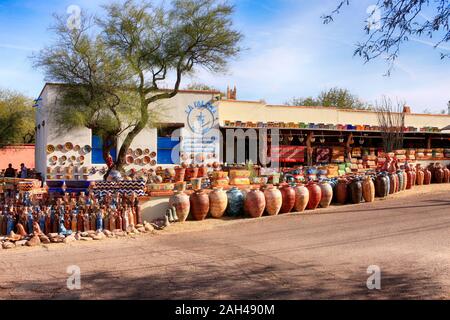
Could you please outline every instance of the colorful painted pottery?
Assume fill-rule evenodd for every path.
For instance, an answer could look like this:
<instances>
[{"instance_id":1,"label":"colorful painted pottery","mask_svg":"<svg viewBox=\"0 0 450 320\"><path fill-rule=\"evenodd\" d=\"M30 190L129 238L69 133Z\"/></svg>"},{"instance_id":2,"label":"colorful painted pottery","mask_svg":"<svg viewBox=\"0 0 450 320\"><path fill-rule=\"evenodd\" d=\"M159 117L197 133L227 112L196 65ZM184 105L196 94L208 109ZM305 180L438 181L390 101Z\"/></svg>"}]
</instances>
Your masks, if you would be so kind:
<instances>
[{"instance_id":1,"label":"colorful painted pottery","mask_svg":"<svg viewBox=\"0 0 450 320\"><path fill-rule=\"evenodd\" d=\"M85 145L83 148L83 152L86 154L90 153L92 150L92 149L89 145Z\"/></svg>"},{"instance_id":2,"label":"colorful painted pottery","mask_svg":"<svg viewBox=\"0 0 450 320\"><path fill-rule=\"evenodd\" d=\"M307 207L308 210L316 210L319 205L322 197L321 188L315 183L311 183L307 186L309 193L309 201Z\"/></svg>"},{"instance_id":3,"label":"colorful painted pottery","mask_svg":"<svg viewBox=\"0 0 450 320\"><path fill-rule=\"evenodd\" d=\"M147 165L150 164L151 160L152 159L148 156L145 156L143 159L143 164Z\"/></svg>"},{"instance_id":4,"label":"colorful painted pottery","mask_svg":"<svg viewBox=\"0 0 450 320\"><path fill-rule=\"evenodd\" d=\"M158 163L154 160L152 160L150 164L152 166L156 166L157 164Z\"/></svg>"},{"instance_id":5,"label":"colorful painted pottery","mask_svg":"<svg viewBox=\"0 0 450 320\"><path fill-rule=\"evenodd\" d=\"M375 186L371 177L367 176L368 177L365 177L362 184L363 196L364 200L369 203L374 201L375 199Z\"/></svg>"},{"instance_id":6,"label":"colorful painted pottery","mask_svg":"<svg viewBox=\"0 0 450 320\"><path fill-rule=\"evenodd\" d=\"M205 219L208 213L210 208L209 205L209 198L207 194L202 190L197 190L197 191L193 193L190 197L190 203L191 213L194 219L198 221L201 221Z\"/></svg>"},{"instance_id":7,"label":"colorful painted pottery","mask_svg":"<svg viewBox=\"0 0 450 320\"><path fill-rule=\"evenodd\" d=\"M348 197L348 181L345 179L339 179L336 188L336 199L337 203L342 204L340 205L345 205L347 201Z\"/></svg>"},{"instance_id":8,"label":"colorful painted pottery","mask_svg":"<svg viewBox=\"0 0 450 320\"><path fill-rule=\"evenodd\" d=\"M193 178L192 180L191 178L192 189L195 190L200 190L202 187L202 180L204 179L200 178Z\"/></svg>"},{"instance_id":9,"label":"colorful painted pottery","mask_svg":"<svg viewBox=\"0 0 450 320\"><path fill-rule=\"evenodd\" d=\"M176 211L176 214L180 222L185 222L187 219L190 212L190 200L189 196L184 193L185 192L177 191L169 200L169 207L174 207Z\"/></svg>"},{"instance_id":10,"label":"colorful painted pottery","mask_svg":"<svg viewBox=\"0 0 450 320\"><path fill-rule=\"evenodd\" d=\"M74 147L74 151L77 152L79 152L81 149L80 145L75 145Z\"/></svg>"},{"instance_id":11,"label":"colorful painted pottery","mask_svg":"<svg viewBox=\"0 0 450 320\"><path fill-rule=\"evenodd\" d=\"M406 172L407 171L402 171L402 172L404 179L404 184L401 186L403 187L402 191L405 191L407 187L408 183L408 176Z\"/></svg>"},{"instance_id":12,"label":"colorful painted pottery","mask_svg":"<svg viewBox=\"0 0 450 320\"><path fill-rule=\"evenodd\" d=\"M332 201L333 197L333 190L330 184L326 182L322 182L324 183L320 183L319 186L321 188L322 198L321 196L320 206L323 208L328 208L330 205Z\"/></svg>"},{"instance_id":13,"label":"colorful painted pottery","mask_svg":"<svg viewBox=\"0 0 450 320\"><path fill-rule=\"evenodd\" d=\"M175 167L175 176L174 178L175 182L180 182L185 181L185 175L186 169L181 167L177 167L176 169Z\"/></svg>"},{"instance_id":14,"label":"colorful painted pottery","mask_svg":"<svg viewBox=\"0 0 450 320\"><path fill-rule=\"evenodd\" d=\"M217 219L222 218L225 213L228 204L228 200L226 192L221 188L214 188L214 190L209 194L210 206L210 213L212 217Z\"/></svg>"},{"instance_id":15,"label":"colorful painted pottery","mask_svg":"<svg viewBox=\"0 0 450 320\"><path fill-rule=\"evenodd\" d=\"M51 154L51 153L55 152L55 148L54 145L50 145L52 144L48 145L47 146L47 154Z\"/></svg>"},{"instance_id":16,"label":"colorful painted pottery","mask_svg":"<svg viewBox=\"0 0 450 320\"><path fill-rule=\"evenodd\" d=\"M299 185L294 189L295 193L295 203L294 208L296 212L301 212L305 211L309 201L309 191L307 187L303 185Z\"/></svg>"},{"instance_id":17,"label":"colorful painted pottery","mask_svg":"<svg viewBox=\"0 0 450 320\"><path fill-rule=\"evenodd\" d=\"M398 187L398 176L395 174L389 174L389 181L390 185L389 190L389 194L395 194Z\"/></svg>"},{"instance_id":18,"label":"colorful painted pottery","mask_svg":"<svg viewBox=\"0 0 450 320\"><path fill-rule=\"evenodd\" d=\"M269 216L275 216L279 214L283 203L283 200L281 191L273 186L268 186L264 192L264 194L266 202L266 211Z\"/></svg>"},{"instance_id":19,"label":"colorful painted pottery","mask_svg":"<svg viewBox=\"0 0 450 320\"><path fill-rule=\"evenodd\" d=\"M65 143L64 147L65 151L69 151L73 150L73 144L70 142L66 142L68 143Z\"/></svg>"},{"instance_id":20,"label":"colorful painted pottery","mask_svg":"<svg viewBox=\"0 0 450 320\"><path fill-rule=\"evenodd\" d=\"M208 167L201 165L198 169L198 173L197 177L202 177L202 178L207 176L208 168Z\"/></svg>"},{"instance_id":21,"label":"colorful painted pottery","mask_svg":"<svg viewBox=\"0 0 450 320\"><path fill-rule=\"evenodd\" d=\"M133 153L133 151L130 147L127 151L127 155L132 155Z\"/></svg>"},{"instance_id":22,"label":"colorful painted pottery","mask_svg":"<svg viewBox=\"0 0 450 320\"><path fill-rule=\"evenodd\" d=\"M56 150L60 151L61 152L64 150L64 146L62 144L58 144L56 148Z\"/></svg>"},{"instance_id":23,"label":"colorful painted pottery","mask_svg":"<svg viewBox=\"0 0 450 320\"><path fill-rule=\"evenodd\" d=\"M350 197L351 201L353 204L357 204L361 203L363 196L362 184L361 181L357 180L355 180L351 182L349 186L350 193Z\"/></svg>"},{"instance_id":24,"label":"colorful painted pottery","mask_svg":"<svg viewBox=\"0 0 450 320\"><path fill-rule=\"evenodd\" d=\"M388 196L389 192L389 181L385 175L378 175L375 181L375 185L376 195L377 197L384 198Z\"/></svg>"},{"instance_id":25,"label":"colorful painted pottery","mask_svg":"<svg viewBox=\"0 0 450 320\"><path fill-rule=\"evenodd\" d=\"M403 186L404 188L405 182L406 182L403 174L402 171L398 171L397 174L399 182L398 189L399 192L403 191Z\"/></svg>"},{"instance_id":26,"label":"colorful painted pottery","mask_svg":"<svg viewBox=\"0 0 450 320\"><path fill-rule=\"evenodd\" d=\"M150 157L152 158L156 158L157 155L156 152L151 152Z\"/></svg>"},{"instance_id":27,"label":"colorful painted pottery","mask_svg":"<svg viewBox=\"0 0 450 320\"><path fill-rule=\"evenodd\" d=\"M236 187L231 188L227 193L228 201L228 205L227 210L226 212L228 216L235 217L241 215L243 211L244 205L244 196L242 192Z\"/></svg>"},{"instance_id":28,"label":"colorful painted pottery","mask_svg":"<svg viewBox=\"0 0 450 320\"><path fill-rule=\"evenodd\" d=\"M131 156L127 156L126 158L126 162L129 166L130 165L134 163L134 158Z\"/></svg>"},{"instance_id":29,"label":"colorful painted pottery","mask_svg":"<svg viewBox=\"0 0 450 320\"><path fill-rule=\"evenodd\" d=\"M179 181L175 183L175 190L177 191L184 192L186 189L187 183L183 181Z\"/></svg>"},{"instance_id":30,"label":"colorful painted pottery","mask_svg":"<svg viewBox=\"0 0 450 320\"><path fill-rule=\"evenodd\" d=\"M249 192L246 195L244 203L244 211L252 218L258 218L262 217L263 214L266 206L266 203L264 195L260 190L254 189Z\"/></svg>"},{"instance_id":31,"label":"colorful painted pottery","mask_svg":"<svg viewBox=\"0 0 450 320\"><path fill-rule=\"evenodd\" d=\"M187 181L191 181L190 180L198 177L198 168L186 168L185 173L185 178Z\"/></svg>"},{"instance_id":32,"label":"colorful painted pottery","mask_svg":"<svg viewBox=\"0 0 450 320\"><path fill-rule=\"evenodd\" d=\"M282 186L281 185L280 189L282 196L282 206L280 212L282 214L288 213L292 211L294 207L296 198L295 194L295 190L290 186L286 184Z\"/></svg>"}]
</instances>

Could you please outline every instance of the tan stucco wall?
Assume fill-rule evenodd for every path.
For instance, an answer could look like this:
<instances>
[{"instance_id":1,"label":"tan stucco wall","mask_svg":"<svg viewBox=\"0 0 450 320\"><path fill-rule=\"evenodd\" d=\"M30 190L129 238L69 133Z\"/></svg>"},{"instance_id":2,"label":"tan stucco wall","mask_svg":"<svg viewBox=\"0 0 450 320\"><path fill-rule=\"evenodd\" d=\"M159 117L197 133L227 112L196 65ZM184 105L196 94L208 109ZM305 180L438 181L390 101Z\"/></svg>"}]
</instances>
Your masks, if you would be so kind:
<instances>
[{"instance_id":1,"label":"tan stucco wall","mask_svg":"<svg viewBox=\"0 0 450 320\"><path fill-rule=\"evenodd\" d=\"M217 103L219 111L219 118L222 125L227 120L231 121L272 122L294 122L336 124L369 125L378 126L378 119L376 113L364 111L342 110L331 108L309 107L294 107L269 105L259 102L230 101L224 100ZM406 126L411 126L419 128L432 126L442 128L450 124L450 116L446 115L426 115L412 114L405 117Z\"/></svg>"}]
</instances>

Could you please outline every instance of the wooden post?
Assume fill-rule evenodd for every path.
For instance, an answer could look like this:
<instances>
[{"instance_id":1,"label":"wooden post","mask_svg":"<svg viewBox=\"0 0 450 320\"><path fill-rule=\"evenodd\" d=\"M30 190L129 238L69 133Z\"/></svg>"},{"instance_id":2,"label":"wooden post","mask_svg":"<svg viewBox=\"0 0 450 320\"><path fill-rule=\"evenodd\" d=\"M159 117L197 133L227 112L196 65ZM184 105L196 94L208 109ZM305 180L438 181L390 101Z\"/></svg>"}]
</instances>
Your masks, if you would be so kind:
<instances>
[{"instance_id":1,"label":"wooden post","mask_svg":"<svg viewBox=\"0 0 450 320\"><path fill-rule=\"evenodd\" d=\"M308 166L312 166L313 162L313 150L312 143L311 139L314 137L314 133L312 132L310 133L309 133L306 141L307 151L307 164Z\"/></svg>"}]
</instances>

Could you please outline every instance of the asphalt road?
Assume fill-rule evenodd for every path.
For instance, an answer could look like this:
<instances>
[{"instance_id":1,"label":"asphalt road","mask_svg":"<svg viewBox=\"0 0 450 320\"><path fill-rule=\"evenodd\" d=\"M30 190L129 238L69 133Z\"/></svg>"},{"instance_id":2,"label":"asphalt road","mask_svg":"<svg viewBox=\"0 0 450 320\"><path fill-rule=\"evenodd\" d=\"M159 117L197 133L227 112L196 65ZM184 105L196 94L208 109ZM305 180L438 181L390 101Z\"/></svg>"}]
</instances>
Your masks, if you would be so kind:
<instances>
[{"instance_id":1,"label":"asphalt road","mask_svg":"<svg viewBox=\"0 0 450 320\"><path fill-rule=\"evenodd\" d=\"M140 236L134 239L123 239L65 245L57 245L35 249L26 248L10 251L0 250L0 299L27 299L31 298L56 299L252 299L450 299L450 186L432 188L427 187L387 200L355 206L336 207L305 215L286 215L255 220L226 221L217 226L199 230L203 223L195 223L195 231L174 232L168 231L158 236L150 235ZM68 276L65 269L71 265L78 265L81 271L81 290L68 291L66 284ZM381 290L368 290L366 283L369 275L366 270L374 264L381 269Z\"/></svg>"}]
</instances>

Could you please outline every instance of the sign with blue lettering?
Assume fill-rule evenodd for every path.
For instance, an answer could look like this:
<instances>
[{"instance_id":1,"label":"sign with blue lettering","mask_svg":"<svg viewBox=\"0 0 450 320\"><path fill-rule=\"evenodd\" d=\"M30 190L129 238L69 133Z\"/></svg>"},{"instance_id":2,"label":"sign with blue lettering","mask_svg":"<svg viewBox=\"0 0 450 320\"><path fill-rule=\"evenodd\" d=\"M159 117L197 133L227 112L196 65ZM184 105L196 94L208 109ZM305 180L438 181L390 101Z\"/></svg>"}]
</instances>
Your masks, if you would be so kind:
<instances>
[{"instance_id":1,"label":"sign with blue lettering","mask_svg":"<svg viewBox=\"0 0 450 320\"><path fill-rule=\"evenodd\" d=\"M217 110L215 106L210 102L197 101L192 105L190 105L186 108L187 120L188 125L191 131L195 134L203 135L209 132L213 128L216 123L217 119Z\"/></svg>"}]
</instances>

